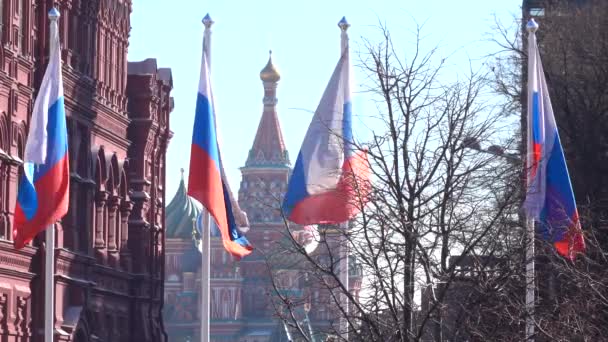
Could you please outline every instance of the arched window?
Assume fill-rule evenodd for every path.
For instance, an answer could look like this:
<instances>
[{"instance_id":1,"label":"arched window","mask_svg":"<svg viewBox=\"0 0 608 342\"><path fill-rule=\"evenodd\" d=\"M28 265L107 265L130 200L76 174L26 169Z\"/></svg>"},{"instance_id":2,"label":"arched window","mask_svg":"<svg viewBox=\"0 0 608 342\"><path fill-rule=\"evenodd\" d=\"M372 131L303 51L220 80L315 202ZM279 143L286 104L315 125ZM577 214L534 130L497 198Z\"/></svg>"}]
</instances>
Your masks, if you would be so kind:
<instances>
[{"instance_id":1,"label":"arched window","mask_svg":"<svg viewBox=\"0 0 608 342\"><path fill-rule=\"evenodd\" d=\"M113 159L109 171L109 177L106 182L107 186L108 200L106 204L106 223L104 227L105 231L104 236L106 239L108 251L112 252L117 250L116 241L117 222L121 219L117 216L120 200L117 196L116 187L117 180L115 176L115 164Z\"/></svg>"},{"instance_id":2,"label":"arched window","mask_svg":"<svg viewBox=\"0 0 608 342\"><path fill-rule=\"evenodd\" d=\"M127 177L128 167L128 162L124 162L122 167L120 179L120 187L119 194L121 198L120 218L119 235L120 239L120 244L119 248L121 252L122 257L128 258L129 251L128 246L129 231L128 230L128 220L131 212L132 206L129 196L128 192L129 186ZM127 259L122 262L128 263Z\"/></svg>"},{"instance_id":3,"label":"arched window","mask_svg":"<svg viewBox=\"0 0 608 342\"><path fill-rule=\"evenodd\" d=\"M99 148L96 155L95 178L96 189L95 194L94 230L94 247L97 249L104 249L106 245L105 237L106 233L107 217L107 208L106 203L108 199L108 194L106 191L105 184L107 179L106 174L106 162L104 148Z\"/></svg>"},{"instance_id":4,"label":"arched window","mask_svg":"<svg viewBox=\"0 0 608 342\"><path fill-rule=\"evenodd\" d=\"M29 45L29 40L31 36L30 31L30 17L32 5L31 0L18 0L18 12L19 19L18 32L18 51L24 56L29 56L31 52Z\"/></svg>"}]
</instances>

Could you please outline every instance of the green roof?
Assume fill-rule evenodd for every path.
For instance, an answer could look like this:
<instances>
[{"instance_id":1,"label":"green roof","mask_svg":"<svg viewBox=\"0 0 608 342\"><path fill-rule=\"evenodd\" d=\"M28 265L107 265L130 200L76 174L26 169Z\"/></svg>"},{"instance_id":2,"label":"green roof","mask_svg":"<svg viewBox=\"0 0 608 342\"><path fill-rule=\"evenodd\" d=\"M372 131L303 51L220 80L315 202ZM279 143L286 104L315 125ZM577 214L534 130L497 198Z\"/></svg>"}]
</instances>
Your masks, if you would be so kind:
<instances>
[{"instance_id":1,"label":"green roof","mask_svg":"<svg viewBox=\"0 0 608 342\"><path fill-rule=\"evenodd\" d=\"M194 200L188 196L182 171L182 177L177 191L174 197L166 208L166 236L169 238L178 238L191 239L192 237L193 222L202 210L202 206Z\"/></svg>"}]
</instances>

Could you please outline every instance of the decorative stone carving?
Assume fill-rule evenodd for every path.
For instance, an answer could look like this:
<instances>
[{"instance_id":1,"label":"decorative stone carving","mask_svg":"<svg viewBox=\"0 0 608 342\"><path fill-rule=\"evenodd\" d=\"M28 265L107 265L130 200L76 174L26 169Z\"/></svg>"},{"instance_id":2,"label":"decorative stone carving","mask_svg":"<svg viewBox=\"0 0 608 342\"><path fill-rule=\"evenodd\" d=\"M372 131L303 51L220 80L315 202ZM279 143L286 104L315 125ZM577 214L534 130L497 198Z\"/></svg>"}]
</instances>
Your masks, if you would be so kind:
<instances>
[{"instance_id":1,"label":"decorative stone carving","mask_svg":"<svg viewBox=\"0 0 608 342\"><path fill-rule=\"evenodd\" d=\"M0 334L6 333L8 329L8 323L7 325L8 317L8 298L7 294L3 293L0 293Z\"/></svg>"},{"instance_id":2,"label":"decorative stone carving","mask_svg":"<svg viewBox=\"0 0 608 342\"><path fill-rule=\"evenodd\" d=\"M27 319L28 321L27 303L27 299L21 296L16 296L16 312L15 327L18 332L25 335L28 331L28 324Z\"/></svg>"}]
</instances>

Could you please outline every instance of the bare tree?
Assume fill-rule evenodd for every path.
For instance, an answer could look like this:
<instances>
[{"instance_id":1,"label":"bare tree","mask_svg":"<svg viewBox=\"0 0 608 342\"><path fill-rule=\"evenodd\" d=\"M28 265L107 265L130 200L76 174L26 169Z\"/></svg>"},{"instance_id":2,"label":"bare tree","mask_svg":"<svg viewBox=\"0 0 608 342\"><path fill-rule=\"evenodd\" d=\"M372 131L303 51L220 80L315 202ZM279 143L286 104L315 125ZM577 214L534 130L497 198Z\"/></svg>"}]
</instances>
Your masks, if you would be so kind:
<instances>
[{"instance_id":1,"label":"bare tree","mask_svg":"<svg viewBox=\"0 0 608 342\"><path fill-rule=\"evenodd\" d=\"M476 150L478 141L499 141L508 148L514 141L491 97L487 74L473 71L467 76L448 83L441 75L446 71L445 60L438 57L437 49L423 50L420 29L414 33L415 43L405 51L395 46L388 30L381 26L384 39L378 43L366 41L361 66L368 76L364 83L377 108L377 114L370 121L372 139L358 146L367 149L373 176L370 195L366 205L361 200L362 212L345 231L331 227L321 227L320 246L315 253L307 254L288 228L286 244L277 246L277 250L269 260L276 297L276 313L304 340L311 341L318 337L332 335L334 339L343 340L344 335L337 324L340 319L347 319L350 341L407 341L457 339L490 339L501 330L513 337L524 318L522 313L503 308L498 297L513 298L511 293L523 287L523 231L517 223L519 159L495 148L484 154ZM341 234L346 235L353 264L351 275L361 275L361 291L351 292L340 281L338 270ZM330 304L334 324L309 329L301 322L314 320L319 304L310 294L319 290L325 304ZM281 281L286 272L301 272L308 292L292 296L287 290L294 286ZM485 310L498 320L489 323L479 315ZM499 321L507 314L513 318L508 321ZM348 297L348 309L344 306L343 296ZM523 302L523 289L516 299ZM311 312L302 308L307 304Z\"/></svg>"},{"instance_id":2,"label":"bare tree","mask_svg":"<svg viewBox=\"0 0 608 342\"><path fill-rule=\"evenodd\" d=\"M269 258L277 313L298 340L318 341L331 335L334 340L344 340L338 320L347 319L350 341L442 341L446 340L497 341L520 341L524 339L525 305L525 235L520 220L519 208L523 197L522 167L518 157L499 148L481 149L479 141L496 141L502 146L524 152L520 131L525 131L526 57L522 29L529 16L525 11L523 20L516 19L512 28L498 23L492 36L498 47L488 72L473 72L452 82L446 82L445 60L438 58L437 49L423 50L418 29L414 45L404 50L396 46L387 29L381 28L384 39L379 43L366 41L361 66L368 76L364 83L376 102L377 115L368 121L373 138L359 146L367 149L373 174L370 199L347 231L323 226L317 252L307 255L288 225L285 243L277 245L276 259ZM537 6L541 27L538 36L546 76L579 207L589 252L571 262L557 255L553 247L541 239L536 240L536 341L599 341L608 336L608 237L606 224L608 196L608 147L606 141L608 102L608 3L599 0L577 1L523 1ZM351 272L362 281L360 292L349 291L340 281L338 271L341 234L346 235L351 256L356 262ZM313 327L320 301L331 309L332 324ZM304 292L289 293L296 278ZM521 128L507 123L521 117ZM348 296L348 311L342 298Z\"/></svg>"},{"instance_id":3,"label":"bare tree","mask_svg":"<svg viewBox=\"0 0 608 342\"><path fill-rule=\"evenodd\" d=\"M525 109L516 103L526 103L525 75L527 58L522 37L522 27L532 14L539 15L535 18L541 25L538 34L539 46L554 110L571 176L587 244L587 253L571 263L556 255L552 247L539 239L537 243L537 273L538 296L535 320L537 327L537 340L566 341L592 341L605 339L608 325L608 237L606 224L608 196L608 181L606 170L608 151L605 132L608 127L608 23L605 19L608 14L608 2L592 0L584 1L544 0L538 1L524 1L523 18L514 20L514 25L497 24L495 41L501 50L495 55L494 74L495 91L505 100L505 113L522 116L522 131L525 130ZM512 303L514 309L518 303Z\"/></svg>"}]
</instances>

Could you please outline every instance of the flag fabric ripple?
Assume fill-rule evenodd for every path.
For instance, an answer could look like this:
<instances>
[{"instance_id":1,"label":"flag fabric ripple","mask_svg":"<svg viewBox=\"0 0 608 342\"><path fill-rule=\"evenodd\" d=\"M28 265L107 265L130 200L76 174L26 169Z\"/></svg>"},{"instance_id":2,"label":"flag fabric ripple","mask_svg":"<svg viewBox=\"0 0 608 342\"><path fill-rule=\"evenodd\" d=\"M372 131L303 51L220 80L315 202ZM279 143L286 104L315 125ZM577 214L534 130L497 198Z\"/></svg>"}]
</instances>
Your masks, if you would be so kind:
<instances>
[{"instance_id":1,"label":"flag fabric ripple","mask_svg":"<svg viewBox=\"0 0 608 342\"><path fill-rule=\"evenodd\" d=\"M19 249L23 247L39 233L63 217L68 212L69 198L69 169L68 142L64 101L59 35L56 25L51 32L51 51L48 65L35 101L25 148L23 172L19 183L17 201L15 211L13 235L14 246Z\"/></svg>"},{"instance_id":2,"label":"flag fabric ripple","mask_svg":"<svg viewBox=\"0 0 608 342\"><path fill-rule=\"evenodd\" d=\"M328 84L305 136L292 173L282 207L284 214L288 220L298 224L335 224L347 221L359 212L367 197L370 170L366 151L355 151L352 144L351 71L348 46L346 46Z\"/></svg>"},{"instance_id":3,"label":"flag fabric ripple","mask_svg":"<svg viewBox=\"0 0 608 342\"><path fill-rule=\"evenodd\" d=\"M529 35L528 74L528 99L527 142L528 150L526 162L527 170L527 190L524 208L528 216L535 219L539 232L543 238L554 245L558 253L570 259L574 258L577 253L585 252L585 244L582 232L574 194L549 95L534 31ZM528 25L537 25L532 22Z\"/></svg>"},{"instance_id":4,"label":"flag fabric ripple","mask_svg":"<svg viewBox=\"0 0 608 342\"><path fill-rule=\"evenodd\" d=\"M237 227L226 179L222 174L221 158L217 136L216 116L214 112L207 55L203 52L200 75L199 90L198 90L191 151L188 190L188 194L199 201L209 212L219 228L224 247L231 254L237 258L241 258L250 254L253 248Z\"/></svg>"}]
</instances>

